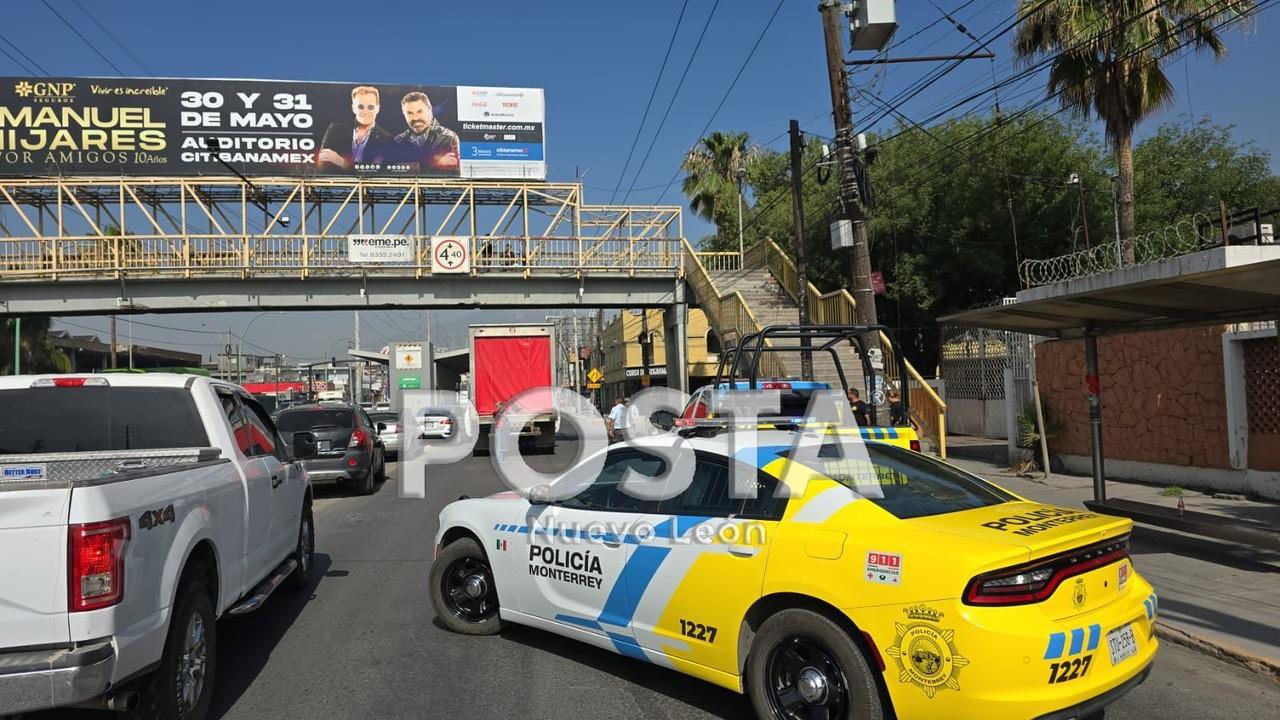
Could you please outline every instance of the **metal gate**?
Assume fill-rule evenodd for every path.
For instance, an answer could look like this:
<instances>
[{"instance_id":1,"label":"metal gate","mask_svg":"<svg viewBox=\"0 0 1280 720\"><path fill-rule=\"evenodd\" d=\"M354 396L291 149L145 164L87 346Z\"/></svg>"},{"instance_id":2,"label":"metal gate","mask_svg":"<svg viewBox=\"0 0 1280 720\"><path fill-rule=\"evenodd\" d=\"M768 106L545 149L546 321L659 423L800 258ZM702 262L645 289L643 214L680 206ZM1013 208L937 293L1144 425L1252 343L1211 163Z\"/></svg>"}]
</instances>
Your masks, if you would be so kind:
<instances>
[{"instance_id":1,"label":"metal gate","mask_svg":"<svg viewBox=\"0 0 1280 720\"><path fill-rule=\"evenodd\" d=\"M1034 376L1034 343L1041 338L1026 334L954 325L941 327L941 344L939 374L943 380L948 411L948 428L957 434L1016 439L1016 418L1032 399L1032 380ZM1004 298L1000 304L1012 304L1015 298Z\"/></svg>"}]
</instances>

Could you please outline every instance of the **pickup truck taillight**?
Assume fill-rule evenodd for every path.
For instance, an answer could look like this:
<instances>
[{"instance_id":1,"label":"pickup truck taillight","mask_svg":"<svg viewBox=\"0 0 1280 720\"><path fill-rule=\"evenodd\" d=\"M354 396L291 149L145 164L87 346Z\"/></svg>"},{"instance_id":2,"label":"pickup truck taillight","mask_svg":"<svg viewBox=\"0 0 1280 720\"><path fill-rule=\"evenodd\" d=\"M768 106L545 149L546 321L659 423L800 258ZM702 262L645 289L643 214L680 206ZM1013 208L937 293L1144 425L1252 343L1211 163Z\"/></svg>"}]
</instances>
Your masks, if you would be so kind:
<instances>
[{"instance_id":1,"label":"pickup truck taillight","mask_svg":"<svg viewBox=\"0 0 1280 720\"><path fill-rule=\"evenodd\" d=\"M352 433L348 446L348 448L362 448L367 447L369 440L369 434L360 429L355 429Z\"/></svg>"},{"instance_id":2,"label":"pickup truck taillight","mask_svg":"<svg viewBox=\"0 0 1280 720\"><path fill-rule=\"evenodd\" d=\"M74 612L96 610L117 604L123 598L124 582L124 557L126 544L130 538L130 522L128 516L109 521L70 525L68 529L68 577L69 611Z\"/></svg>"}]
</instances>

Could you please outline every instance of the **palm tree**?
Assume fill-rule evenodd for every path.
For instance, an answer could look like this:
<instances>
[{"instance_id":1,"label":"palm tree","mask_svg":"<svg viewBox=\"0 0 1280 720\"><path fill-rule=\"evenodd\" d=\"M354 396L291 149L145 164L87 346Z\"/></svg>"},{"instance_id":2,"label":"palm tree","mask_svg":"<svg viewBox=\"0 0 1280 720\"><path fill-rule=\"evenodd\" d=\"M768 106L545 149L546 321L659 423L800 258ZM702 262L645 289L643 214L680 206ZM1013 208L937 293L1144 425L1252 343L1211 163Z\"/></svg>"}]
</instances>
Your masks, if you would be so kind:
<instances>
[{"instance_id":1,"label":"palm tree","mask_svg":"<svg viewBox=\"0 0 1280 720\"><path fill-rule=\"evenodd\" d=\"M1051 57L1047 91L1058 96L1062 106L1084 117L1093 112L1103 123L1106 136L1115 149L1118 172L1119 225L1122 238L1127 241L1134 236L1134 179L1132 138L1136 125L1172 101L1175 89L1160 65L1183 45L1212 51L1216 59L1222 57L1227 50L1218 32L1225 24L1242 18L1255 7L1251 0L1036 0L1019 0L1020 22L1014 42L1014 54L1028 65L1045 57ZM1126 243L1126 262L1133 263L1133 245Z\"/></svg>"},{"instance_id":2,"label":"palm tree","mask_svg":"<svg viewBox=\"0 0 1280 720\"><path fill-rule=\"evenodd\" d=\"M50 325L50 318L46 317L7 318L0 327L0 374L13 374L14 344L16 320L21 319L21 330L20 371L25 374L57 372L69 372L71 368L70 359L63 350L53 345L48 336Z\"/></svg>"},{"instance_id":3,"label":"palm tree","mask_svg":"<svg viewBox=\"0 0 1280 720\"><path fill-rule=\"evenodd\" d=\"M727 227L735 227L738 219L736 215L739 172L743 171L753 152L748 147L749 135L745 133L724 133L717 131L702 139L697 146L687 154L681 168L688 173L682 184L682 192L690 199L690 208L698 215L716 223L718 233L722 238Z\"/></svg>"}]
</instances>

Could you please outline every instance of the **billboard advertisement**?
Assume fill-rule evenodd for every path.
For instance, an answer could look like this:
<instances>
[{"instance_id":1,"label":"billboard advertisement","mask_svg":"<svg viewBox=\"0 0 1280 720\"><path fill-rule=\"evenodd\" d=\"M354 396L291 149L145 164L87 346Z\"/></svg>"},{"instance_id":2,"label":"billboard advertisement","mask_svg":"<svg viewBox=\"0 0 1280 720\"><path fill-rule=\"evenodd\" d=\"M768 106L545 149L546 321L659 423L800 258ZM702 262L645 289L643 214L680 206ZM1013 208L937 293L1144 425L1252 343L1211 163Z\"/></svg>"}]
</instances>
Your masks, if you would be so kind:
<instances>
[{"instance_id":1,"label":"billboard advertisement","mask_svg":"<svg viewBox=\"0 0 1280 720\"><path fill-rule=\"evenodd\" d=\"M544 96L542 89L247 80L45 78L0 78L0 176L101 175L225 175L228 165L244 175L361 175L377 177L455 177L485 179L545 179Z\"/></svg>"}]
</instances>

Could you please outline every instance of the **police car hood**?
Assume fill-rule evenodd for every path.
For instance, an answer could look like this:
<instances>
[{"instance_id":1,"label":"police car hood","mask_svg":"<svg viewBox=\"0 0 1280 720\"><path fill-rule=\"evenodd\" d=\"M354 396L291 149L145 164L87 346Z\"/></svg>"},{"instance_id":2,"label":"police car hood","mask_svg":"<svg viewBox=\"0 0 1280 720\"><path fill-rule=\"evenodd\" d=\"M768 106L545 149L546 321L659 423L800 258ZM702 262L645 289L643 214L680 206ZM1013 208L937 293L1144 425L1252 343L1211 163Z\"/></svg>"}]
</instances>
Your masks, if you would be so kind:
<instances>
[{"instance_id":1,"label":"police car hood","mask_svg":"<svg viewBox=\"0 0 1280 720\"><path fill-rule=\"evenodd\" d=\"M1086 509L1077 509L1032 502L1019 501L944 514L910 519L905 522L919 529L999 544L1026 547L1030 560L1049 556L1125 534L1131 531L1132 521L1126 518L1098 514Z\"/></svg>"}]
</instances>

